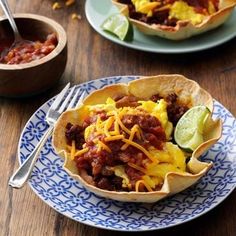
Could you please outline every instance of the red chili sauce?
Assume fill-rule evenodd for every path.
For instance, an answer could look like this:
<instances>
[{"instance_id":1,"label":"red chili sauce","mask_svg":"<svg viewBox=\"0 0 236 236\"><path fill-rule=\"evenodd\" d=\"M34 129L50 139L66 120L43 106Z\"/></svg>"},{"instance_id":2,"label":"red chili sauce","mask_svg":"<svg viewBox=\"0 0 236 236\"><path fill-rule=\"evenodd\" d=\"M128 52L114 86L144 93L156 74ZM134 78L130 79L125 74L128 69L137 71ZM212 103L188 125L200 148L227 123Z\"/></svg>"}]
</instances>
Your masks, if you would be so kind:
<instances>
[{"instance_id":1,"label":"red chili sauce","mask_svg":"<svg viewBox=\"0 0 236 236\"><path fill-rule=\"evenodd\" d=\"M138 149L130 145L126 150L121 150L122 145L124 144L121 140L117 140L106 142L104 133L99 136L95 137L108 146L112 152L108 152L105 150L98 151L94 142L94 137L91 135L87 141L86 139L86 145L89 149L89 151L75 158L76 165L81 174L81 177L87 182L99 188L104 189L118 191L130 191L134 190L136 181L140 179L143 173L126 164L131 163L142 167L143 160L148 159L146 155ZM148 114L141 115L124 115L121 122L129 129L136 125L138 125L141 129L143 134L141 140L134 138L134 141L145 148L152 146L159 150L163 150L163 145L166 140L165 132L159 120L155 117ZM84 136L84 131L89 125L94 124L99 116L102 121L109 119L104 111L99 111L97 114L91 117L87 117L81 126L75 125L67 123L65 135L68 145L71 145L73 140L75 143L76 149L82 149L82 145L85 143ZM188 110L187 106L178 103L176 94L170 94L165 99L168 105L167 108L168 115L175 126L180 117ZM115 175L111 167L117 166L115 165L125 165L125 172L129 178L131 185L131 189L125 189L122 185L122 178ZM134 106L138 106L138 98L131 96L125 96L115 99L117 107ZM155 102L163 97L156 94L149 99ZM121 133L127 138L128 138L127 134L125 132ZM114 126L109 129L113 130ZM141 190L139 191L145 191L145 189Z\"/></svg>"},{"instance_id":2,"label":"red chili sauce","mask_svg":"<svg viewBox=\"0 0 236 236\"><path fill-rule=\"evenodd\" d=\"M9 43L4 42L4 45L0 45L0 50L3 55L0 59L0 63L7 64L21 64L30 62L44 57L53 51L57 45L58 41L55 33L51 33L53 34L49 34L44 42L36 41L28 41L30 42L25 41L16 45L15 47L11 48L11 44L9 47ZM8 52L5 55L4 51Z\"/></svg>"}]
</instances>

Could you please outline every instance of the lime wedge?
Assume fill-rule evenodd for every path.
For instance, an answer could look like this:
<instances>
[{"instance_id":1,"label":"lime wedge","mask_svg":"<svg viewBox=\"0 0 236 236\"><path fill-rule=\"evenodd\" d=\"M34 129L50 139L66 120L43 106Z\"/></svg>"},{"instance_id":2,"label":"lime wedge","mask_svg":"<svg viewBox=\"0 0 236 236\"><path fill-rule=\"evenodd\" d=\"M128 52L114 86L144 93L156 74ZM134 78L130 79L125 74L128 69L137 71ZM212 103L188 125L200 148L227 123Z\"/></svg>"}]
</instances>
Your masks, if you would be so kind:
<instances>
[{"instance_id":1,"label":"lime wedge","mask_svg":"<svg viewBox=\"0 0 236 236\"><path fill-rule=\"evenodd\" d=\"M132 41L133 39L133 28L128 19L126 16L119 14L116 14L109 16L103 23L101 26L102 29L116 36L120 39L124 41Z\"/></svg>"},{"instance_id":2,"label":"lime wedge","mask_svg":"<svg viewBox=\"0 0 236 236\"><path fill-rule=\"evenodd\" d=\"M211 112L206 106L199 105L201 106L195 106L189 109L180 119L177 124L175 129L174 136L176 142L179 146L187 151L194 151L198 146L204 142L203 137L204 125Z\"/></svg>"}]
</instances>

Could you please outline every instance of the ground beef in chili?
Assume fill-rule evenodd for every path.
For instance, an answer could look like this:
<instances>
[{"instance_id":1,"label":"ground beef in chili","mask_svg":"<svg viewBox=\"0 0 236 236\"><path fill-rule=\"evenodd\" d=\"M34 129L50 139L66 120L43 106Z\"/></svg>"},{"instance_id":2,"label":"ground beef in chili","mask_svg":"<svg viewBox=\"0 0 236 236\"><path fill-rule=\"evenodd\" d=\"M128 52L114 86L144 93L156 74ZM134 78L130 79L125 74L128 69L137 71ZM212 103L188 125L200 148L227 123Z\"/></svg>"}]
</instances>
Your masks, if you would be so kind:
<instances>
[{"instance_id":1,"label":"ground beef in chili","mask_svg":"<svg viewBox=\"0 0 236 236\"><path fill-rule=\"evenodd\" d=\"M74 125L70 123L69 122L66 126L66 130L65 134L68 145L71 145L73 140L75 141L76 150L77 149L82 149L82 144L85 142L84 137L84 130L81 126L77 125Z\"/></svg>"},{"instance_id":2,"label":"ground beef in chili","mask_svg":"<svg viewBox=\"0 0 236 236\"><path fill-rule=\"evenodd\" d=\"M129 166L128 163L131 163L141 167L145 167L143 163L149 159L142 151L130 145L125 149L121 151L121 147L125 144L122 140L115 140L107 142L106 143L104 134L96 134L96 136L90 135L86 142L86 147L88 147L88 151L78 157L75 157L75 161L78 169L86 172L88 178L92 179L93 184L99 188L104 189L118 191L134 191L136 181L141 179L143 173ZM144 113L139 115L127 114L121 118L123 124L130 130L134 125L138 125L141 130L142 136L140 141L135 135L133 141L146 148L153 146L160 150L163 148L163 143L167 141L166 138L165 131L162 127L160 121L155 117ZM86 118L81 126L67 123L65 135L69 146L74 139L77 149L82 149L85 142L84 137L84 132L85 128L94 123L96 123L98 116L103 121L109 119L105 111L102 110L95 112L93 116ZM168 105L167 110L168 110L168 114L174 122L179 119L179 118L187 108L187 107L179 105L176 94L171 94L164 98ZM130 180L131 188L129 188L122 186L122 178L115 176L113 167L118 165L125 166L125 172ZM124 96L116 98L116 106L120 107L121 105L126 106L132 106L134 102L138 104L137 102L139 99L133 96ZM98 149L95 143L95 138L101 141L113 151L109 152L103 149L98 151ZM157 94L151 97L150 100L156 102L163 97ZM123 131L121 131L125 138L130 136ZM146 191L141 187L140 191ZM113 130L114 126L109 129Z\"/></svg>"},{"instance_id":3,"label":"ground beef in chili","mask_svg":"<svg viewBox=\"0 0 236 236\"><path fill-rule=\"evenodd\" d=\"M189 108L185 105L181 104L178 100L178 96L174 93L172 93L165 97L164 99L167 103L167 108L168 120L172 122L175 127L178 121L181 117L188 109ZM154 94L150 99L154 102L156 102L159 100L163 98L163 97L158 94Z\"/></svg>"},{"instance_id":4,"label":"ground beef in chili","mask_svg":"<svg viewBox=\"0 0 236 236\"><path fill-rule=\"evenodd\" d=\"M172 122L175 127L177 123L182 116L188 109L189 108L185 105L179 103L177 99L177 95L175 94L171 94L166 97L167 104L168 103L167 107L168 119Z\"/></svg>"},{"instance_id":5,"label":"ground beef in chili","mask_svg":"<svg viewBox=\"0 0 236 236\"><path fill-rule=\"evenodd\" d=\"M162 149L162 145L166 140L165 132L161 125L160 121L155 117L150 115L125 115L122 119L123 124L128 128L130 129L136 124L142 129L146 144L152 145L153 146L158 149Z\"/></svg>"},{"instance_id":6,"label":"ground beef in chili","mask_svg":"<svg viewBox=\"0 0 236 236\"><path fill-rule=\"evenodd\" d=\"M89 151L76 158L75 159L78 169L82 169L87 171L87 174L91 176L96 186L103 189L120 191L123 190L129 190L122 187L122 178L115 176L114 172L111 167L132 163L142 167L142 160L148 159L147 158L144 153L132 146L128 146L128 148L122 151L121 148L124 144L121 140L112 141L107 143L104 140L104 134L96 137L97 138L105 143L112 150L112 154L104 150L98 152L92 138L87 140L86 144L89 149ZM146 147L152 145L159 149L162 149L162 144L166 141L165 132L157 118L149 115L125 115L122 119L123 124L128 128L132 128L136 123L142 129L143 137L142 143L140 140L134 139L136 143L140 142L140 144ZM85 141L83 137L85 127L97 121L94 115L91 119L85 119L83 126L73 125L69 122L66 127L66 131L65 136L69 145L74 139L77 149L81 149ZM141 178L142 173L128 166L126 166L125 171L130 180L132 190L134 190L136 181ZM97 115L104 117L103 113L99 112Z\"/></svg>"}]
</instances>

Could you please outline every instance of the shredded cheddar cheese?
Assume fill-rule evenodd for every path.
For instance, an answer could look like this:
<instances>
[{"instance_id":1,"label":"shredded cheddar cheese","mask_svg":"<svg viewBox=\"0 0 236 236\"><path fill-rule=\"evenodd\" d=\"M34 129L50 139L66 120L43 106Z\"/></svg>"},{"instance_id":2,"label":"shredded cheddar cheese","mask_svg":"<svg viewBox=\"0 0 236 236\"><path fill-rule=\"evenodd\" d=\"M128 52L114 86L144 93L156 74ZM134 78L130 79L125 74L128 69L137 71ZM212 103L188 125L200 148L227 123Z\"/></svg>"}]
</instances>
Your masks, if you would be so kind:
<instances>
[{"instance_id":1,"label":"shredded cheddar cheese","mask_svg":"<svg viewBox=\"0 0 236 236\"><path fill-rule=\"evenodd\" d=\"M128 165L133 168L142 172L145 174L146 173L146 169L139 166L133 163L130 163L129 161Z\"/></svg>"},{"instance_id":2,"label":"shredded cheddar cheese","mask_svg":"<svg viewBox=\"0 0 236 236\"><path fill-rule=\"evenodd\" d=\"M70 8L77 3L76 2L75 0L64 0L63 2L61 1L57 1L53 2L52 7L52 9L55 10L53 11L58 10L62 8ZM71 19L75 21L75 20L80 21L82 19L81 15L75 12L74 12L70 14Z\"/></svg>"},{"instance_id":3,"label":"shredded cheddar cheese","mask_svg":"<svg viewBox=\"0 0 236 236\"><path fill-rule=\"evenodd\" d=\"M138 122L133 125L131 129L126 127L125 124L129 124L129 118L125 123L125 115L146 115L155 117L160 121L160 125L165 133L167 138L171 135L173 128L172 123L168 121L167 110L167 103L163 100L156 103L149 101L140 101L139 104L138 109L132 107L116 108L115 103L111 98L108 98L106 104L100 104L92 106L88 106L88 116L92 117L96 116L94 120L84 131L84 136L85 142L82 150L76 150L75 141L72 142L72 146L68 148L70 152L70 156L72 160L76 157L78 157L89 151L92 142L93 147L92 151L99 153L103 150L110 154L113 152L111 142L118 141L118 146L121 150L131 155L132 159L137 156L126 149L130 146L134 147L138 153L143 152L141 163L131 162L130 161L122 165L112 166L115 175L122 178L122 185L124 188L131 189L133 183L133 189L138 192L145 187L150 192L156 190L156 187L162 185L166 174L171 171L184 172L186 168L184 153L175 145L168 141L163 144L163 148L159 150L150 144L144 145L148 143L145 137L145 131L140 127ZM130 181L126 171L126 166L130 167L142 173L141 179L137 180L135 184ZM101 112L105 112L106 118L101 118Z\"/></svg>"},{"instance_id":4,"label":"shredded cheddar cheese","mask_svg":"<svg viewBox=\"0 0 236 236\"><path fill-rule=\"evenodd\" d=\"M125 126L122 122L119 116L116 114L116 116L115 116L118 123L122 130L126 132L127 134L131 134L131 131L127 128Z\"/></svg>"},{"instance_id":5,"label":"shredded cheddar cheese","mask_svg":"<svg viewBox=\"0 0 236 236\"><path fill-rule=\"evenodd\" d=\"M128 139L124 139L121 141L125 141L124 142L129 144L130 145L134 146L135 147L144 153L148 158L154 162L158 161L143 147L137 143L129 140Z\"/></svg>"},{"instance_id":6,"label":"shredded cheddar cheese","mask_svg":"<svg viewBox=\"0 0 236 236\"><path fill-rule=\"evenodd\" d=\"M134 136L137 131L138 133L138 125L134 125L131 130L131 135L130 133L129 140L132 141L133 141ZM129 143L125 143L121 148L121 150L125 150L129 145Z\"/></svg>"},{"instance_id":7,"label":"shredded cheddar cheese","mask_svg":"<svg viewBox=\"0 0 236 236\"><path fill-rule=\"evenodd\" d=\"M81 150L79 150L73 155L75 156L79 156L89 151L89 149L87 147Z\"/></svg>"},{"instance_id":8,"label":"shredded cheddar cheese","mask_svg":"<svg viewBox=\"0 0 236 236\"><path fill-rule=\"evenodd\" d=\"M171 20L173 19L177 21L185 20L189 21L194 25L200 24L201 23L205 20L207 16L214 14L217 10L213 0L206 0L199 3L195 2L196 3L191 4L187 1L179 0L171 1L149 0L130 0L133 5L137 13L141 13L147 16L148 17L156 17L158 18L155 13L162 11L166 11L167 15L166 19L165 21L164 19L162 24L166 24L166 20ZM198 7L202 10L201 11L197 11ZM208 4L204 4L205 1Z\"/></svg>"},{"instance_id":9,"label":"shredded cheddar cheese","mask_svg":"<svg viewBox=\"0 0 236 236\"><path fill-rule=\"evenodd\" d=\"M135 191L138 192L139 192L139 185L142 184L144 185L149 192L152 192L153 191L151 187L143 180L138 180L135 185Z\"/></svg>"},{"instance_id":10,"label":"shredded cheddar cheese","mask_svg":"<svg viewBox=\"0 0 236 236\"><path fill-rule=\"evenodd\" d=\"M103 129L101 120L99 116L98 117L96 123L96 133L98 134L102 134L103 133Z\"/></svg>"},{"instance_id":11,"label":"shredded cheddar cheese","mask_svg":"<svg viewBox=\"0 0 236 236\"><path fill-rule=\"evenodd\" d=\"M54 2L52 6L52 9L55 10L62 8L61 4L58 2Z\"/></svg>"},{"instance_id":12,"label":"shredded cheddar cheese","mask_svg":"<svg viewBox=\"0 0 236 236\"><path fill-rule=\"evenodd\" d=\"M142 177L142 178L146 184L150 186L150 188L153 188L151 189L155 188L156 184L152 179L150 176L146 175L145 175L143 176Z\"/></svg>"},{"instance_id":13,"label":"shredded cheddar cheese","mask_svg":"<svg viewBox=\"0 0 236 236\"><path fill-rule=\"evenodd\" d=\"M147 16L152 16L153 12L153 10L157 7L161 5L161 2L153 2L149 0L132 0L132 2L134 5L137 12L143 13L149 15Z\"/></svg>"},{"instance_id":14,"label":"shredded cheddar cheese","mask_svg":"<svg viewBox=\"0 0 236 236\"><path fill-rule=\"evenodd\" d=\"M71 14L72 21L73 20L81 20L82 19L81 15L77 14L78 13L75 13Z\"/></svg>"},{"instance_id":15,"label":"shredded cheddar cheese","mask_svg":"<svg viewBox=\"0 0 236 236\"><path fill-rule=\"evenodd\" d=\"M102 149L103 149L110 153L113 152L111 150L107 145L100 141L98 141L98 145L100 145Z\"/></svg>"},{"instance_id":16,"label":"shredded cheddar cheese","mask_svg":"<svg viewBox=\"0 0 236 236\"><path fill-rule=\"evenodd\" d=\"M119 135L120 133L119 124L117 120L115 120L114 125L114 133L112 134L116 135Z\"/></svg>"},{"instance_id":17,"label":"shredded cheddar cheese","mask_svg":"<svg viewBox=\"0 0 236 236\"><path fill-rule=\"evenodd\" d=\"M73 160L75 156L75 149L76 151L75 142L73 139L71 147L70 158Z\"/></svg>"},{"instance_id":18,"label":"shredded cheddar cheese","mask_svg":"<svg viewBox=\"0 0 236 236\"><path fill-rule=\"evenodd\" d=\"M104 133L105 133L107 137L111 136L109 132L109 130L111 127L114 121L114 116L110 116L112 117L109 117L105 124L104 129Z\"/></svg>"},{"instance_id":19,"label":"shredded cheddar cheese","mask_svg":"<svg viewBox=\"0 0 236 236\"><path fill-rule=\"evenodd\" d=\"M107 137L105 139L106 142L113 141L117 140L124 139L124 135L117 135L113 136Z\"/></svg>"},{"instance_id":20,"label":"shredded cheddar cheese","mask_svg":"<svg viewBox=\"0 0 236 236\"><path fill-rule=\"evenodd\" d=\"M66 6L70 6L75 3L75 0L66 0L65 4Z\"/></svg>"}]
</instances>

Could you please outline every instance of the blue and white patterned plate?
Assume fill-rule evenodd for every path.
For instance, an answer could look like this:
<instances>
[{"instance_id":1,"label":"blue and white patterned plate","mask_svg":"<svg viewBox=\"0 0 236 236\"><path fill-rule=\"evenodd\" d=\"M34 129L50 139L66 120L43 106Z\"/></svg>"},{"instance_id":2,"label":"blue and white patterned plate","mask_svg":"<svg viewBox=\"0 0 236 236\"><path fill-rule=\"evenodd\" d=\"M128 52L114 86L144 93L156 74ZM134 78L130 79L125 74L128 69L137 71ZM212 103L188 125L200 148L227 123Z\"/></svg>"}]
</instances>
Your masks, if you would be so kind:
<instances>
[{"instance_id":1,"label":"blue and white patterned plate","mask_svg":"<svg viewBox=\"0 0 236 236\"><path fill-rule=\"evenodd\" d=\"M216 144L201 157L206 161L213 161L215 166L194 186L174 196L153 204L148 204L124 203L110 200L99 197L87 191L76 181L69 176L62 168L63 161L55 153L51 144L51 139L48 140L41 152L34 169L29 183L34 192L45 202L57 211L66 216L79 222L93 226L111 230L130 231L141 231L161 229L180 224L191 220L207 212L212 209L225 199L233 190L236 184L236 120L219 102L214 101L214 117L218 117L222 119L223 123L223 133L222 137L217 144ZM27 123L22 133L19 144L18 151L21 164L32 151L47 128L46 122L44 121L45 115L53 100L51 99L36 111ZM89 93L106 85L122 82L126 82L138 78L134 76L115 77L105 78L77 85Z\"/></svg>"}]
</instances>

